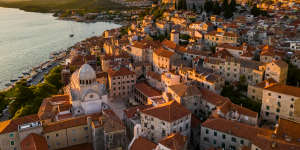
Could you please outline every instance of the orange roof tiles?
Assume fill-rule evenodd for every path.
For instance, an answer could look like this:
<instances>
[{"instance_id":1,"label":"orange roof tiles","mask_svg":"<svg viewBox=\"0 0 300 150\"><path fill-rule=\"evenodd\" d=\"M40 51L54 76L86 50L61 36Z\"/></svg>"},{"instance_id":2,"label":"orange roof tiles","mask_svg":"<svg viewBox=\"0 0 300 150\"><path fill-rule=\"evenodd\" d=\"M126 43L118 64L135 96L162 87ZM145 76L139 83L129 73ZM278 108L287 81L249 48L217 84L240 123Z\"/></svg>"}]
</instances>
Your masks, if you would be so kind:
<instances>
[{"instance_id":1,"label":"orange roof tiles","mask_svg":"<svg viewBox=\"0 0 300 150\"><path fill-rule=\"evenodd\" d=\"M217 94L204 88L200 88L200 90L202 94L203 99L212 104L216 106L220 106L229 101L231 100L227 98Z\"/></svg>"},{"instance_id":2,"label":"orange roof tiles","mask_svg":"<svg viewBox=\"0 0 300 150\"><path fill-rule=\"evenodd\" d=\"M2 134L12 132L14 132L18 130L18 126L24 124L28 123L33 122L39 121L39 117L35 114L36 115L30 115L14 119L8 120L1 122L0 123L0 133Z\"/></svg>"},{"instance_id":3,"label":"orange roof tiles","mask_svg":"<svg viewBox=\"0 0 300 150\"><path fill-rule=\"evenodd\" d=\"M273 132L270 130L268 130L252 126L246 124L240 123L236 121L228 120L221 118L216 118L212 119L209 119L202 123L202 127L204 127L219 131L225 133L239 137L247 139L253 141L259 133L266 134L270 134Z\"/></svg>"},{"instance_id":4,"label":"orange roof tiles","mask_svg":"<svg viewBox=\"0 0 300 150\"><path fill-rule=\"evenodd\" d=\"M176 120L180 119L186 116L191 115L191 112L188 110L183 106L174 101L171 101L164 104L161 104L157 106L143 110L142 109L142 113L144 113L148 115L150 115L165 121L172 122Z\"/></svg>"},{"instance_id":5,"label":"orange roof tiles","mask_svg":"<svg viewBox=\"0 0 300 150\"><path fill-rule=\"evenodd\" d=\"M161 142L158 142L171 150L180 150L185 149L187 143L187 139L184 135L183 137L180 133L178 133L173 134L175 133L171 134L171 135L166 137L159 141Z\"/></svg>"},{"instance_id":6,"label":"orange roof tiles","mask_svg":"<svg viewBox=\"0 0 300 150\"><path fill-rule=\"evenodd\" d=\"M159 81L161 81L161 74L151 71L148 71L147 73L147 77L148 76Z\"/></svg>"},{"instance_id":7,"label":"orange roof tiles","mask_svg":"<svg viewBox=\"0 0 300 150\"><path fill-rule=\"evenodd\" d=\"M220 107L220 111L224 113L225 114L226 114L231 111L236 111L240 114L244 114L243 115L256 118L258 115L258 113L244 107L242 107L231 102L232 101L228 101L221 106Z\"/></svg>"},{"instance_id":8,"label":"orange roof tiles","mask_svg":"<svg viewBox=\"0 0 300 150\"><path fill-rule=\"evenodd\" d=\"M195 86L188 86L184 84L177 84L179 85L175 85L169 86L170 89L180 97L189 96L201 95L201 91Z\"/></svg>"},{"instance_id":9,"label":"orange roof tiles","mask_svg":"<svg viewBox=\"0 0 300 150\"><path fill-rule=\"evenodd\" d=\"M157 48L159 49L155 49L154 52L156 55L169 58L173 55L175 54L175 53L168 50L166 50L163 48Z\"/></svg>"},{"instance_id":10,"label":"orange roof tiles","mask_svg":"<svg viewBox=\"0 0 300 150\"><path fill-rule=\"evenodd\" d=\"M282 93L287 95L291 95L296 97L300 97L300 88L298 87L291 86L285 85L278 85L280 84L269 87L265 88L267 90L274 91L272 92Z\"/></svg>"},{"instance_id":11,"label":"orange roof tiles","mask_svg":"<svg viewBox=\"0 0 300 150\"><path fill-rule=\"evenodd\" d=\"M60 149L57 150L94 150L92 143L83 143L85 144L81 144L68 147Z\"/></svg>"},{"instance_id":12,"label":"orange roof tiles","mask_svg":"<svg viewBox=\"0 0 300 150\"><path fill-rule=\"evenodd\" d=\"M108 75L112 77L119 76L120 76L135 75L135 73L131 71L127 68L123 67L122 67L118 70L112 70L112 69L108 71Z\"/></svg>"},{"instance_id":13,"label":"orange roof tiles","mask_svg":"<svg viewBox=\"0 0 300 150\"><path fill-rule=\"evenodd\" d=\"M124 110L124 114L128 117L126 118L130 118L134 117L134 115L139 111L137 110L141 111L148 108L153 107L152 105L140 105L138 106L132 107Z\"/></svg>"},{"instance_id":14,"label":"orange roof tiles","mask_svg":"<svg viewBox=\"0 0 300 150\"><path fill-rule=\"evenodd\" d=\"M21 150L48 150L48 145L46 140L43 136L33 133L30 134L25 138L23 140L20 144L21 148Z\"/></svg>"},{"instance_id":15,"label":"orange roof tiles","mask_svg":"<svg viewBox=\"0 0 300 150\"><path fill-rule=\"evenodd\" d=\"M138 137L133 143L131 147L130 146L130 150L151 150L155 149L157 145L149 140L145 138L141 137Z\"/></svg>"},{"instance_id":16,"label":"orange roof tiles","mask_svg":"<svg viewBox=\"0 0 300 150\"><path fill-rule=\"evenodd\" d=\"M161 92L155 89L146 83L144 82L140 82L139 84L138 82L135 86L135 88L139 91L144 94L144 96L148 97L159 96L161 95Z\"/></svg>"}]
</instances>

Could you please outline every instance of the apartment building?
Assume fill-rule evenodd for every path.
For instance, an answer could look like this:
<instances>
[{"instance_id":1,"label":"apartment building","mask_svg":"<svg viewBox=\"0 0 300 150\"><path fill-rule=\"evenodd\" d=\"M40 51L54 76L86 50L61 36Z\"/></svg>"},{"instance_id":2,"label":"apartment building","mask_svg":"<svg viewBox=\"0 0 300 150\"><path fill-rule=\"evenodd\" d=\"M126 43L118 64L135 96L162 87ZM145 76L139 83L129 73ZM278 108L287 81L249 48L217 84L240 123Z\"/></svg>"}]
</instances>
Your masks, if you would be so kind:
<instances>
[{"instance_id":1,"label":"apartment building","mask_svg":"<svg viewBox=\"0 0 300 150\"><path fill-rule=\"evenodd\" d=\"M169 72L162 73L161 78L162 85L163 85L165 91L169 86L170 86L178 84L180 84L181 80L181 77L173 72L167 71Z\"/></svg>"},{"instance_id":2,"label":"apartment building","mask_svg":"<svg viewBox=\"0 0 300 150\"><path fill-rule=\"evenodd\" d=\"M153 50L157 48L158 48L159 44L157 41L153 41L147 40L146 39L141 41L136 41L130 46L130 50L128 50L128 52L132 57L135 63L136 62L147 62L152 63L153 61Z\"/></svg>"},{"instance_id":3,"label":"apartment building","mask_svg":"<svg viewBox=\"0 0 300 150\"><path fill-rule=\"evenodd\" d=\"M271 133L270 132L272 131L265 131L265 129L263 129L245 124L236 121L228 120L221 118L211 118L202 123L201 132L201 144L202 148L206 150L210 148L221 148L225 149L238 150L244 148L244 147L250 149L251 147L252 141L255 140L257 134L263 132Z\"/></svg>"},{"instance_id":4,"label":"apartment building","mask_svg":"<svg viewBox=\"0 0 300 150\"><path fill-rule=\"evenodd\" d=\"M172 134L173 133L180 133L184 136L186 136L189 138L190 134L191 124L191 114L189 110L188 110L183 106L179 104L175 101L171 101L164 104L162 104L155 106L151 108L145 109L141 111L141 127L143 134L148 139L152 141L157 142L163 138Z\"/></svg>"},{"instance_id":5,"label":"apartment building","mask_svg":"<svg viewBox=\"0 0 300 150\"><path fill-rule=\"evenodd\" d=\"M179 73L181 76L183 81L190 82L190 81L195 82L198 87L200 87L205 88L214 92L219 93L222 91L224 84L225 86L225 81L220 75L213 72L212 69L210 69L202 68L197 71L194 69L187 67L182 67L179 69Z\"/></svg>"},{"instance_id":6,"label":"apartment building","mask_svg":"<svg viewBox=\"0 0 300 150\"><path fill-rule=\"evenodd\" d=\"M160 96L162 95L161 92L152 87L145 82L140 82L135 85L134 94L134 98L135 102L137 102L139 104L148 104L148 98Z\"/></svg>"},{"instance_id":7,"label":"apartment building","mask_svg":"<svg viewBox=\"0 0 300 150\"><path fill-rule=\"evenodd\" d=\"M262 103L263 89L274 85L277 84L278 84L274 79L270 78L270 79L265 80L255 85L250 85L249 83L247 91L247 97L260 103Z\"/></svg>"},{"instance_id":8,"label":"apartment building","mask_svg":"<svg viewBox=\"0 0 300 150\"><path fill-rule=\"evenodd\" d=\"M159 49L155 49L153 55L153 68L155 72L162 73L170 70L172 65L178 58L177 54L171 51L167 50L163 48L157 48Z\"/></svg>"},{"instance_id":9,"label":"apartment building","mask_svg":"<svg viewBox=\"0 0 300 150\"><path fill-rule=\"evenodd\" d=\"M250 60L254 57L255 48L247 45L248 44L244 43L240 46L236 46L229 44L228 44L224 43L226 44L221 44L216 47L217 52L218 51L225 50L229 52L233 57L240 58L246 58Z\"/></svg>"},{"instance_id":10,"label":"apartment building","mask_svg":"<svg viewBox=\"0 0 300 150\"><path fill-rule=\"evenodd\" d=\"M277 122L279 118L286 118L292 120L300 120L299 109L300 88L286 85L277 84L263 89L262 102L261 111L261 115L263 119L275 123Z\"/></svg>"},{"instance_id":11,"label":"apartment building","mask_svg":"<svg viewBox=\"0 0 300 150\"><path fill-rule=\"evenodd\" d=\"M146 75L147 83L153 87L161 91L165 90L164 89L164 86L162 82L161 81L161 74L151 71L148 71Z\"/></svg>"},{"instance_id":12,"label":"apartment building","mask_svg":"<svg viewBox=\"0 0 300 150\"><path fill-rule=\"evenodd\" d=\"M122 67L120 68L114 69L110 69L108 72L108 79L109 91L109 95L115 97L115 96L122 97L131 96L136 82L136 74L128 69L129 68Z\"/></svg>"},{"instance_id":13,"label":"apartment building","mask_svg":"<svg viewBox=\"0 0 300 150\"><path fill-rule=\"evenodd\" d=\"M241 59L233 58L229 58L225 59L208 57L204 60L203 67L206 68L212 69L225 78L225 80L231 82L235 81L239 81L241 76L245 77L248 84L254 85L263 81L264 74L265 70L265 65L262 63L257 61Z\"/></svg>"},{"instance_id":14,"label":"apartment building","mask_svg":"<svg viewBox=\"0 0 300 150\"><path fill-rule=\"evenodd\" d=\"M239 105L235 104L230 101L226 101L225 103L217 107L214 113L217 113L212 116L219 115L217 116L227 119L225 120L230 120L237 121L241 123L243 123L254 126L257 126L258 120L258 113L246 108Z\"/></svg>"},{"instance_id":15,"label":"apartment building","mask_svg":"<svg viewBox=\"0 0 300 150\"><path fill-rule=\"evenodd\" d=\"M207 44L211 46L215 46L219 44L227 43L237 45L239 43L239 39L240 37L236 33L230 32L223 32L212 31L208 32L208 33L204 35L204 39Z\"/></svg>"},{"instance_id":16,"label":"apartment building","mask_svg":"<svg viewBox=\"0 0 300 150\"><path fill-rule=\"evenodd\" d=\"M268 79L272 78L273 79L277 82L281 84L285 84L287 79L288 68L288 64L285 62L281 60L276 60L278 61L273 61L269 63L266 64L265 78Z\"/></svg>"},{"instance_id":17,"label":"apartment building","mask_svg":"<svg viewBox=\"0 0 300 150\"><path fill-rule=\"evenodd\" d=\"M178 85L173 85L168 87L167 92L164 93L164 96L170 100L175 100L175 101L183 106L194 114L198 115L199 107L198 105L200 101L202 93L201 92L196 86L190 86L183 84L176 84Z\"/></svg>"},{"instance_id":18,"label":"apartment building","mask_svg":"<svg viewBox=\"0 0 300 150\"><path fill-rule=\"evenodd\" d=\"M278 124L272 132L271 135L269 132L269 134L265 132L261 133L260 132L252 142L251 146L251 150L275 150L296 149L300 149L299 138L300 138L299 134L300 126L300 122L297 122L281 118L280 118L278 122Z\"/></svg>"},{"instance_id":19,"label":"apartment building","mask_svg":"<svg viewBox=\"0 0 300 150\"><path fill-rule=\"evenodd\" d=\"M82 144L87 144L93 149L102 149L125 148L124 146L128 141L126 138L126 133L125 128L120 119L110 110L106 110L99 113L75 117L71 117L67 119L51 122L44 121L36 114L5 121L0 123L2 130L0 134L1 143L0 148L4 150L21 150L33 148L38 149L37 147L53 150L75 146L78 146ZM111 126L112 123L115 126ZM35 145L39 143L39 146Z\"/></svg>"}]
</instances>

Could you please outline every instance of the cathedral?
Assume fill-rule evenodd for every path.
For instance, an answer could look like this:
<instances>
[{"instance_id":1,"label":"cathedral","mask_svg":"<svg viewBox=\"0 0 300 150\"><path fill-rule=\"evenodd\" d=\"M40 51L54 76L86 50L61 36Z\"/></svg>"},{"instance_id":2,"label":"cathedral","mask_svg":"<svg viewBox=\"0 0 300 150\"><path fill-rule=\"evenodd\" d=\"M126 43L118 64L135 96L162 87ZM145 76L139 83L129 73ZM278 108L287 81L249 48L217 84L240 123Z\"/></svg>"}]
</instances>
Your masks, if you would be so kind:
<instances>
[{"instance_id":1,"label":"cathedral","mask_svg":"<svg viewBox=\"0 0 300 150\"><path fill-rule=\"evenodd\" d=\"M76 71L72 74L69 86L67 91L70 95L72 103L72 114L76 116L79 115L93 114L94 113L100 112L104 109L108 109L109 107L108 105L104 103L107 99L107 93L104 85L97 82L96 79L96 74L93 68L88 64L83 64L80 69Z\"/></svg>"}]
</instances>

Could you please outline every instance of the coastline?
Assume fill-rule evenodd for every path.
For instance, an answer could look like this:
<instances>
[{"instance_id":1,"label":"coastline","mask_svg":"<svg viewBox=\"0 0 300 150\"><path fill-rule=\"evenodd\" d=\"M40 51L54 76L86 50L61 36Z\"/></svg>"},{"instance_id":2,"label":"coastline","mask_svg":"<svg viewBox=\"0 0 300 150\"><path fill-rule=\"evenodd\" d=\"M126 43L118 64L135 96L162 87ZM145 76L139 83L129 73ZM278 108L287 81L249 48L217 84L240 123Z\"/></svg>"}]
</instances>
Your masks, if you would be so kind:
<instances>
[{"instance_id":1,"label":"coastline","mask_svg":"<svg viewBox=\"0 0 300 150\"><path fill-rule=\"evenodd\" d=\"M79 43L92 37L94 36L89 36L75 43L69 47L64 49L57 52L55 56L51 56L51 52L50 51L48 55L50 55L49 59L48 59L37 65L27 70L19 71L18 75L19 74L22 74L18 77L12 78L5 80L1 83L5 84L3 83L7 84L2 86L4 87L0 89L0 92L4 92L8 91L12 88L13 88L15 84L23 79L28 80L32 80L36 83L38 79L30 79L30 78L38 76L38 77L40 81L44 74L46 74L54 67L60 64L60 62L64 61L64 59L68 57L68 55L72 48L73 47ZM76 22L89 23L105 22L112 23L119 25L120 25L121 28L126 22L115 21L111 20L97 20L91 21L87 20L83 21L77 21L70 19L56 17L54 16L57 20L72 21ZM22 9L14 8L8 8L11 9L16 9L20 10ZM47 13L49 14L53 16L53 13ZM41 70L44 66L45 70ZM52 57L54 58L50 58L50 57ZM33 12L36 13L38 12Z\"/></svg>"}]
</instances>

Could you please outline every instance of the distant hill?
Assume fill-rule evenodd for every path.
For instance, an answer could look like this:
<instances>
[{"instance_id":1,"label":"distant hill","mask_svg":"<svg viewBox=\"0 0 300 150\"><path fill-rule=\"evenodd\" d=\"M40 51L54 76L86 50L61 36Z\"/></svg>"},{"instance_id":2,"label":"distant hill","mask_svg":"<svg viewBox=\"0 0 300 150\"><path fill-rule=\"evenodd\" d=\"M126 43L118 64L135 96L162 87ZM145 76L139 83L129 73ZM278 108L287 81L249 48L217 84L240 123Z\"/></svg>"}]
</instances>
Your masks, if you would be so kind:
<instances>
[{"instance_id":1,"label":"distant hill","mask_svg":"<svg viewBox=\"0 0 300 150\"><path fill-rule=\"evenodd\" d=\"M58 10L77 9L83 9L91 11L108 10L120 10L127 9L126 7L108 0L0 0L0 7L17 8L27 11L36 12L54 12Z\"/></svg>"}]
</instances>

